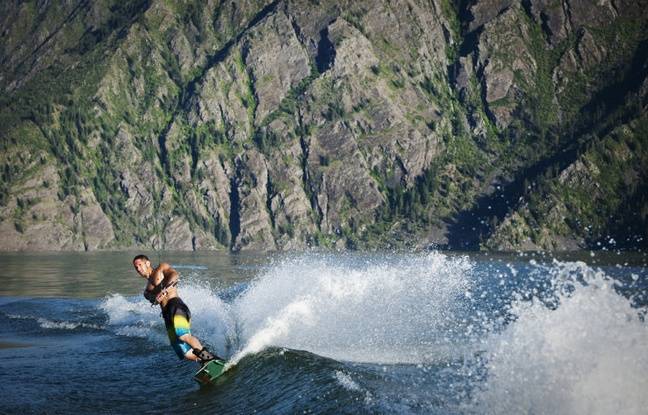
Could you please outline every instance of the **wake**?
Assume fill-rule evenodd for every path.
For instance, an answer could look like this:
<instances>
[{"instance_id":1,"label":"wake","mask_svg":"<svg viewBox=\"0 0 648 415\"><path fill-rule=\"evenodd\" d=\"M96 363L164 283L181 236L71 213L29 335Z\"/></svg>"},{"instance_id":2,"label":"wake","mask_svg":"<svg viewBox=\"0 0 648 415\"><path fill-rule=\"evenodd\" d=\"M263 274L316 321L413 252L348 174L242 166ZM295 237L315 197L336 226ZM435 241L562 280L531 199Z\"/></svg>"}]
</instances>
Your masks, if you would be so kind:
<instances>
[{"instance_id":1,"label":"wake","mask_svg":"<svg viewBox=\"0 0 648 415\"><path fill-rule=\"evenodd\" d=\"M491 279L491 287L479 296L479 265L465 256L453 257L434 252L429 254L393 257L387 260L360 260L342 255L305 255L278 261L226 302L207 286L192 281L181 285L180 294L192 311L192 332L220 355L229 357L228 368L269 347L303 350L340 361L380 364L433 364L465 359L466 364L485 373L484 377L467 379L474 394L459 410L471 413L641 413L648 405L648 327L640 310L632 305L632 300L618 293L616 281L583 263L530 264L524 275L508 264L509 270ZM101 307L108 317L108 325L119 335L145 337L161 345L167 343L158 309L149 307L147 301L115 295L104 300ZM523 288L523 292L505 294L505 304L496 296L525 280L546 281L544 288ZM347 389L359 388L346 373L335 377ZM381 398L376 391L363 391L375 401ZM482 311L496 306L497 310L491 315Z\"/></svg>"}]
</instances>

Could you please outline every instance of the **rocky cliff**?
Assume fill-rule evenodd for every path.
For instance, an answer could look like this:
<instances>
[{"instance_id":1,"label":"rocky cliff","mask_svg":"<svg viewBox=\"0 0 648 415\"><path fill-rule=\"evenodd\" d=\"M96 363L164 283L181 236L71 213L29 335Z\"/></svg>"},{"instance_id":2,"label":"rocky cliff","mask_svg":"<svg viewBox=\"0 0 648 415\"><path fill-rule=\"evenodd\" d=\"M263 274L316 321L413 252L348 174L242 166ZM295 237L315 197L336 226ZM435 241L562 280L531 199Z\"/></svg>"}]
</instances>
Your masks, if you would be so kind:
<instances>
[{"instance_id":1,"label":"rocky cliff","mask_svg":"<svg viewBox=\"0 0 648 415\"><path fill-rule=\"evenodd\" d=\"M648 4L641 0L502 0L286 1L195 1L141 0L126 3L112 0L16 1L0 3L0 236L0 250L87 250L136 247L162 249L298 249L313 245L333 248L428 247L556 250L607 247L640 248L648 245Z\"/></svg>"}]
</instances>

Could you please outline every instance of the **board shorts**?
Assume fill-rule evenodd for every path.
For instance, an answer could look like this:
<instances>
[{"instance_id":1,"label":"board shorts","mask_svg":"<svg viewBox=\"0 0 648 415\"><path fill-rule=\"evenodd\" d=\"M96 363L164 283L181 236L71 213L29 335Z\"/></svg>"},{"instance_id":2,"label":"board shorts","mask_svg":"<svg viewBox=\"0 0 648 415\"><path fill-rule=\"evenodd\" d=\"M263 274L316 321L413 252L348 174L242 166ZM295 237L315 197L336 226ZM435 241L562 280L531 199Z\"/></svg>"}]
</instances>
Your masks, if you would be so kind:
<instances>
[{"instance_id":1,"label":"board shorts","mask_svg":"<svg viewBox=\"0 0 648 415\"><path fill-rule=\"evenodd\" d=\"M193 349L191 346L178 338L186 334L190 334L190 320L191 316L189 308L186 305L179 297L174 297L167 302L166 307L163 308L162 313L165 323L169 340L172 347L180 359L184 359L187 352Z\"/></svg>"}]
</instances>

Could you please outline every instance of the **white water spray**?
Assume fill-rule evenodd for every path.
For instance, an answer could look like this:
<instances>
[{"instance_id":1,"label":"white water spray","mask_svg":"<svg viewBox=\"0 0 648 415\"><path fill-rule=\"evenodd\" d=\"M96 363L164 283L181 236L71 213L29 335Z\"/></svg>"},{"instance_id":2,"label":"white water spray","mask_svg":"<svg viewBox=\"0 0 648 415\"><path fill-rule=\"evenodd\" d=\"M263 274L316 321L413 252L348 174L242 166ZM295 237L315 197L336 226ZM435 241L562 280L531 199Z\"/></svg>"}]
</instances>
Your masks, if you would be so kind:
<instances>
[{"instance_id":1,"label":"white water spray","mask_svg":"<svg viewBox=\"0 0 648 415\"><path fill-rule=\"evenodd\" d=\"M434 359L448 350L445 334L467 287L471 264L465 257L452 259L441 254L433 253L426 256L411 256L387 263L376 262L356 264L343 261L338 257L302 257L285 261L272 268L248 288L232 305L240 330L240 335L244 345L234 358L236 363L244 356L270 346L278 346L308 351L335 359L362 362L418 362Z\"/></svg>"},{"instance_id":2,"label":"white water spray","mask_svg":"<svg viewBox=\"0 0 648 415\"><path fill-rule=\"evenodd\" d=\"M556 263L545 271L552 275L559 303L556 309L549 308L537 299L530 301L517 301L512 304L512 311L516 319L501 333L493 334L487 341L487 360L488 378L476 397L475 409L481 413L588 414L645 414L648 401L648 325L638 317L637 310L632 308L629 301L614 291L614 283L601 272L593 270L583 263Z\"/></svg>"}]
</instances>

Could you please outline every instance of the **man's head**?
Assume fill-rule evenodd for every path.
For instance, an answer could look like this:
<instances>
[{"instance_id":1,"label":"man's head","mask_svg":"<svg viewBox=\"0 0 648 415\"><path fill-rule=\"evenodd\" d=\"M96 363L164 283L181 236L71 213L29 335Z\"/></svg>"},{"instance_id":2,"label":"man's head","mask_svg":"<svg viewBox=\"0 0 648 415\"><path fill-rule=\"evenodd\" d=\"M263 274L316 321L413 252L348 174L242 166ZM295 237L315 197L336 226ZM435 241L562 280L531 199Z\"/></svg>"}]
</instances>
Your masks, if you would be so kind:
<instances>
[{"instance_id":1,"label":"man's head","mask_svg":"<svg viewBox=\"0 0 648 415\"><path fill-rule=\"evenodd\" d=\"M133 264L138 274L147 279L151 274L152 268L149 258L145 255L141 254L136 256L133 260Z\"/></svg>"}]
</instances>

